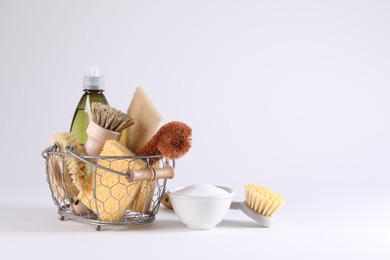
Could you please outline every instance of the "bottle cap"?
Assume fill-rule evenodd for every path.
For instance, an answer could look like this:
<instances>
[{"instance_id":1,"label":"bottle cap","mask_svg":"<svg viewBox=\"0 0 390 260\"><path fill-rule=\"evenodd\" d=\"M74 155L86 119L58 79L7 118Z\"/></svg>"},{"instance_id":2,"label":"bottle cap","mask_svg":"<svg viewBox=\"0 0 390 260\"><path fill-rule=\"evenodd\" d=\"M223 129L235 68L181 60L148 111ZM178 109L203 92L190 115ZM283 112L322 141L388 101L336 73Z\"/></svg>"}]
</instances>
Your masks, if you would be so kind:
<instances>
[{"instance_id":1,"label":"bottle cap","mask_svg":"<svg viewBox=\"0 0 390 260\"><path fill-rule=\"evenodd\" d=\"M103 76L99 76L99 72L100 68L97 66L92 66L88 68L91 70L90 71L90 75L88 75L84 76L83 85L83 90L100 90L104 91L104 78Z\"/></svg>"}]
</instances>

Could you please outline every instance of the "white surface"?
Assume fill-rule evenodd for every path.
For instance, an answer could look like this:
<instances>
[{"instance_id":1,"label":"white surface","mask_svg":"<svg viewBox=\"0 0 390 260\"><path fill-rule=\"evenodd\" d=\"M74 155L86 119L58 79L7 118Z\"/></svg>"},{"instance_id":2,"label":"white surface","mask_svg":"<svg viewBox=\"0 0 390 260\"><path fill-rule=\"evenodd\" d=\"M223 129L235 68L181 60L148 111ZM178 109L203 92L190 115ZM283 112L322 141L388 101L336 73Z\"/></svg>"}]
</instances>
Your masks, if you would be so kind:
<instances>
[{"instance_id":1,"label":"white surface","mask_svg":"<svg viewBox=\"0 0 390 260\"><path fill-rule=\"evenodd\" d=\"M86 257L99 257L98 259L111 259L115 257L153 259L157 257L167 259L220 259L222 255L227 259L235 259L245 257L256 257L260 254L262 259L388 259L390 255L388 250L390 237L388 220L390 216L390 210L383 210L383 203L371 203L361 200L364 205L370 204L370 210L358 210L349 206L343 209L342 205L332 206L325 204L315 206L311 203L298 209L281 211L272 228L262 228L239 211L230 210L224 220L213 230L193 230L188 228L170 211L162 207L154 223L130 228L111 228L105 227L98 233L92 226L68 220L63 222L59 221L54 207L30 206L19 208L14 206L1 208L2 215L0 225L1 230L0 239L3 255L13 256L17 259L28 256L36 256L42 259L69 259L68 250L82 259ZM343 205L349 205L344 200Z\"/></svg>"},{"instance_id":2,"label":"white surface","mask_svg":"<svg viewBox=\"0 0 390 260\"><path fill-rule=\"evenodd\" d=\"M0 187L1 222L0 236L2 252L28 256L34 253L59 257L73 244L86 255L87 250L78 246L84 244L95 250L93 254L114 254L123 256L137 248L137 255L197 258L224 253L229 257L242 258L247 251L250 256L285 259L389 259L390 157L390 15L390 1L245 1L39 1L1 0L0 5L0 75L2 123L0 129L1 156ZM210 232L197 232L187 230L169 218L144 229L128 232L96 232L88 227L70 222L58 223L44 174L44 163L39 153L48 145L51 134L69 129L74 110L81 95L83 76L88 73L88 65L99 64L106 79L107 97L111 105L122 110L126 110L136 86L141 84L163 116L165 121L180 120L193 127L193 147L187 156L178 161L175 179L169 182L170 188L204 182L233 188L237 193L235 200L244 200L244 183L253 182L266 185L286 197L286 204L278 213L280 226L272 229L254 229L250 222L223 222L221 227ZM147 242L154 242L153 251Z\"/></svg>"}]
</instances>

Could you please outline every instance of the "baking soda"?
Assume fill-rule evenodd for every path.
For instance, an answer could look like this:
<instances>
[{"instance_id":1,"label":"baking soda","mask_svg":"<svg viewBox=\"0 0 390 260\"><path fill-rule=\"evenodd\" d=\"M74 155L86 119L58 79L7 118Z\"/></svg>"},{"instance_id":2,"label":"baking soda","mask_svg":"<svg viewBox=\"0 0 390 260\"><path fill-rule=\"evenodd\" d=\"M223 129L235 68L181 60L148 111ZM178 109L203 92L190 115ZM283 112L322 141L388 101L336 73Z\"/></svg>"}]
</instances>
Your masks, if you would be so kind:
<instances>
[{"instance_id":1,"label":"baking soda","mask_svg":"<svg viewBox=\"0 0 390 260\"><path fill-rule=\"evenodd\" d=\"M191 185L176 191L175 194L179 195L188 196L195 196L210 197L223 195L228 194L228 192L222 189L215 186L209 184L205 184L201 183L202 184L197 184Z\"/></svg>"}]
</instances>

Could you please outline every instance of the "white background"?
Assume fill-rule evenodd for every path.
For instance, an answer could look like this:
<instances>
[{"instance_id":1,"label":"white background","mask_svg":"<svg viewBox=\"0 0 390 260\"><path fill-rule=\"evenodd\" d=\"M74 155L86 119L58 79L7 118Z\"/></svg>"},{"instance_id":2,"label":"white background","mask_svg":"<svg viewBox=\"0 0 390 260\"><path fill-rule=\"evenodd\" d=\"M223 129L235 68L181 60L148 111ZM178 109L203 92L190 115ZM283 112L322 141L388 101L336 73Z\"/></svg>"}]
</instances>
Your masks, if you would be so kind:
<instances>
[{"instance_id":1,"label":"white background","mask_svg":"<svg viewBox=\"0 0 390 260\"><path fill-rule=\"evenodd\" d=\"M390 259L390 166L389 162L390 132L390 1L76 1L16 1L0 0L0 11L1 160L0 183L0 252L18 257L34 254L43 259L66 258L73 252L78 255L132 258L136 257L202 259L214 256L236 259L243 256L276 259ZM236 200L244 200L244 185L249 182L264 184L285 196L286 204L278 213L277 225L270 229L262 229L238 212L231 212L215 230L198 232L189 230L170 212L162 210L153 224L133 229L109 230L98 233L90 226L68 221L59 223L46 180L41 150L50 145L50 136L57 132L68 131L75 108L82 93L82 78L92 64L99 64L106 79L106 96L113 107L126 111L136 86L142 86L163 116L165 122L181 120L193 128L193 146L187 156L178 161L175 179L168 182L168 188L204 182L231 187L236 191Z\"/></svg>"}]
</instances>

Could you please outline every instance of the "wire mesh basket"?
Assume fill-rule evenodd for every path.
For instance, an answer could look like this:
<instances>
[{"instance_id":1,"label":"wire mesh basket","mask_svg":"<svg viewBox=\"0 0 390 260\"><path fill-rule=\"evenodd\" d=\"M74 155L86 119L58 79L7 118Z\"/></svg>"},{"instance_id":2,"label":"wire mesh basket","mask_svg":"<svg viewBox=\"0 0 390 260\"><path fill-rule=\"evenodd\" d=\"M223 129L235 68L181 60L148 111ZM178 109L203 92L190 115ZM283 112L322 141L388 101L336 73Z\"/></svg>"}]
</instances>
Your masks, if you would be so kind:
<instances>
[{"instance_id":1,"label":"wire mesh basket","mask_svg":"<svg viewBox=\"0 0 390 260\"><path fill-rule=\"evenodd\" d=\"M157 156L82 156L69 144L64 151L60 151L60 145L57 143L41 152L44 158L47 178L53 200L57 207L60 220L71 219L91 224L99 231L103 225L138 225L153 222L158 212L162 197L165 191L167 179L173 178L175 161ZM150 166L150 160L155 161L157 157L158 162Z\"/></svg>"}]
</instances>

